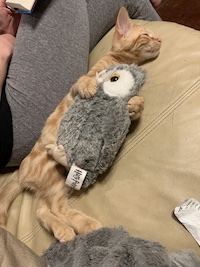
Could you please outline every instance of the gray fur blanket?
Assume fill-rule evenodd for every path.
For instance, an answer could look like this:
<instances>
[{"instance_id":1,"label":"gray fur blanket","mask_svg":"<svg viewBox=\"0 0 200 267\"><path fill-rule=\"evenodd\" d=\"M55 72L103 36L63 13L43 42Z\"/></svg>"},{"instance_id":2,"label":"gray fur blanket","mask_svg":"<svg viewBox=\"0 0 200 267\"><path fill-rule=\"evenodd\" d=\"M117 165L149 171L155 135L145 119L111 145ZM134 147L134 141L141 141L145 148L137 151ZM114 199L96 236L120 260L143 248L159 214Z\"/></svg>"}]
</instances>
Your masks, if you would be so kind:
<instances>
[{"instance_id":1,"label":"gray fur blanket","mask_svg":"<svg viewBox=\"0 0 200 267\"><path fill-rule=\"evenodd\" d=\"M107 228L105 227L85 235L79 235L73 240L66 243L61 243L57 242L51 245L50 248L45 251L43 257L49 265L51 267L126 267L180 267L200 267L200 260L192 250L179 251L172 253L168 253L166 249L162 245L157 242L153 242L130 236L123 228Z\"/></svg>"}]
</instances>

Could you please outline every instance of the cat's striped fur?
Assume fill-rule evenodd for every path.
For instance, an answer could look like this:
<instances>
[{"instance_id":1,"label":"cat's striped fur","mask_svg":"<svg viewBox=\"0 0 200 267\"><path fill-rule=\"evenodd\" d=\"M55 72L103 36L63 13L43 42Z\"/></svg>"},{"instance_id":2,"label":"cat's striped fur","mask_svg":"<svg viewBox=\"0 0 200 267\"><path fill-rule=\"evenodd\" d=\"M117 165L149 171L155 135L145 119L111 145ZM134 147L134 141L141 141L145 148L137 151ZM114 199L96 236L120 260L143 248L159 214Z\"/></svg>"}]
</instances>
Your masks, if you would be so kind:
<instances>
[{"instance_id":1,"label":"cat's striped fur","mask_svg":"<svg viewBox=\"0 0 200 267\"><path fill-rule=\"evenodd\" d=\"M97 228L101 227L101 223L94 219L89 217L77 210L70 208L68 204L67 192L67 188L65 184L65 168L54 161L52 157L47 154L45 146L55 142L59 125L63 115L71 104L74 98L78 93L85 97L89 97L95 93L95 85L93 77L101 70L113 64L126 63L135 63L139 64L148 59L154 58L158 55L161 43L160 39L153 36L153 34L143 27L134 25L125 8L121 8L119 12L115 28L113 43L111 50L90 70L86 76L81 77L75 85L71 89L52 114L48 118L42 131L41 136L30 153L22 162L18 171L15 172L10 180L1 191L0 196L0 226L5 227L7 219L7 212L12 202L21 191L28 189L32 190L41 200L41 204L37 212L37 217L40 222L48 231L52 232L57 239L61 241L66 241L72 239L76 233L86 233ZM143 107L143 99L140 97L134 97L129 102L130 115L133 120L139 117Z\"/></svg>"}]
</instances>

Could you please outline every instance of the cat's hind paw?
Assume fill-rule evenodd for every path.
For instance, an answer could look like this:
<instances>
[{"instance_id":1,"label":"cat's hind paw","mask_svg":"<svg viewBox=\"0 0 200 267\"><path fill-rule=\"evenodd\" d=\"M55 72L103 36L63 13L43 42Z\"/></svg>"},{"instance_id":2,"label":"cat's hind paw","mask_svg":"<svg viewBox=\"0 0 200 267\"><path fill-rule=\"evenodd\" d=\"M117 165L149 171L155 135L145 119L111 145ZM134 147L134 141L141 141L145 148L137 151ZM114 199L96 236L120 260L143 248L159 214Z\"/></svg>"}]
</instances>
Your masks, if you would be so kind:
<instances>
[{"instance_id":1,"label":"cat's hind paw","mask_svg":"<svg viewBox=\"0 0 200 267\"><path fill-rule=\"evenodd\" d=\"M68 217L67 215L68 221L68 225L70 225L74 230L77 234L85 234L98 229L102 227L101 223L97 220L86 215L79 211L75 209L70 209L68 212ZM61 220L65 219L65 217Z\"/></svg>"},{"instance_id":2,"label":"cat's hind paw","mask_svg":"<svg viewBox=\"0 0 200 267\"><path fill-rule=\"evenodd\" d=\"M78 232L84 234L85 234L98 229L102 228L102 226L100 222L96 220L92 219L91 219L87 221L86 221L84 225L82 226L81 231Z\"/></svg>"},{"instance_id":3,"label":"cat's hind paw","mask_svg":"<svg viewBox=\"0 0 200 267\"><path fill-rule=\"evenodd\" d=\"M74 231L71 227L67 226L65 227L58 227L54 232L54 236L58 241L62 243L65 242L72 240L75 236L75 232Z\"/></svg>"}]
</instances>

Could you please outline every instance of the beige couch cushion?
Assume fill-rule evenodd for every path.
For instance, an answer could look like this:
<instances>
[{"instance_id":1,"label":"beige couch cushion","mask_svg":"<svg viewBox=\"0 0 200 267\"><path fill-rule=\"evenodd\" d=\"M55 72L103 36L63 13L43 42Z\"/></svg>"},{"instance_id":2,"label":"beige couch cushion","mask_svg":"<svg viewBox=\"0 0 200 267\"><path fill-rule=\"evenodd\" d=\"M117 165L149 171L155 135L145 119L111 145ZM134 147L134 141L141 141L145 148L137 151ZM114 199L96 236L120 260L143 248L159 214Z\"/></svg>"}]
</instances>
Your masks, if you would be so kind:
<instances>
[{"instance_id":1,"label":"beige couch cushion","mask_svg":"<svg viewBox=\"0 0 200 267\"><path fill-rule=\"evenodd\" d=\"M199 247L191 235L177 220L173 214L174 208L187 198L192 197L200 200L200 117L200 109L199 105L200 93L199 77L200 71L200 32L174 23L164 22L154 22L136 21L147 26L163 39L163 43L160 55L157 59L144 65L148 72L148 78L141 93L145 99L145 110L139 122L132 125L130 133L113 166L100 182L95 184L91 190L78 192L71 196L70 200L72 208L77 208L101 221L104 226L124 226L131 235L160 242L171 251L178 249L193 248L200 255ZM40 255L49 245L53 239L36 221L36 210L39 202L29 194L25 193L20 195L12 205L10 210L7 229ZM109 50L113 31L110 31L95 48L91 54L90 67ZM9 174L0 176L0 183L1 187L9 178Z\"/></svg>"}]
</instances>

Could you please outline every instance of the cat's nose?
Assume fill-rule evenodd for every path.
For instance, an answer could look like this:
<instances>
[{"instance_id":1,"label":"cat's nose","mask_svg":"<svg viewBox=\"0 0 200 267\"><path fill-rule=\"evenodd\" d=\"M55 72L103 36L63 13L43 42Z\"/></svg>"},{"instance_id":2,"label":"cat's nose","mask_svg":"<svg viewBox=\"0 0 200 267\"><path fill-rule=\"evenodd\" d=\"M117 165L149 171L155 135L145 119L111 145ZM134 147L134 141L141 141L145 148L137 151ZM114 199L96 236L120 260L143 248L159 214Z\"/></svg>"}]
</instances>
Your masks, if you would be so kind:
<instances>
[{"instance_id":1,"label":"cat's nose","mask_svg":"<svg viewBox=\"0 0 200 267\"><path fill-rule=\"evenodd\" d=\"M162 43L162 39L160 38L156 38L156 39L158 42Z\"/></svg>"}]
</instances>

